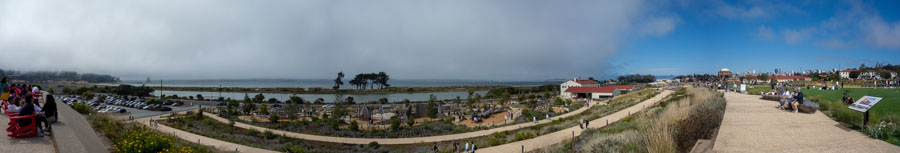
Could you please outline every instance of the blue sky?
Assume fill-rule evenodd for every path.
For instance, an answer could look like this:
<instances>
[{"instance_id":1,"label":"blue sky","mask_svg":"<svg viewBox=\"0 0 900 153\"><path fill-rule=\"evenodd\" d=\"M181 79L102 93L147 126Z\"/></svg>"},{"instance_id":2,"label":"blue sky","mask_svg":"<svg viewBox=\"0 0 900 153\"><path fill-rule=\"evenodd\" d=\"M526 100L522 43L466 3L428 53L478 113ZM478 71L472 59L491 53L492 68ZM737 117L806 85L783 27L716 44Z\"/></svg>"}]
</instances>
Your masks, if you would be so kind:
<instances>
[{"instance_id":1,"label":"blue sky","mask_svg":"<svg viewBox=\"0 0 900 153\"><path fill-rule=\"evenodd\" d=\"M873 65L877 62L896 64L900 64L900 1L891 0L883 1L801 1L743 1L739 2L725 1L676 1L660 4L662 14L678 19L673 29L662 35L639 37L632 38L613 61L613 65L622 73L632 73L666 75L671 74L714 73L723 67L738 72L746 72L751 69L761 72L772 72L777 66L786 70L828 69L842 67L857 67L861 64Z\"/></svg>"}]
</instances>

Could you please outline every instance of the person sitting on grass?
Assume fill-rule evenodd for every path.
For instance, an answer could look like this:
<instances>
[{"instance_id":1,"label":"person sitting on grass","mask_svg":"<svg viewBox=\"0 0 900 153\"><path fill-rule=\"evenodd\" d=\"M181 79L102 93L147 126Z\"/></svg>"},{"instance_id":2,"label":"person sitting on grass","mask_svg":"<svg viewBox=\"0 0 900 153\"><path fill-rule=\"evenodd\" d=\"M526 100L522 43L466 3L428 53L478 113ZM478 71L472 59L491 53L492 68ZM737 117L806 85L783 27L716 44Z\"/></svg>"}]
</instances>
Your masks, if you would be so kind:
<instances>
[{"instance_id":1,"label":"person sitting on grass","mask_svg":"<svg viewBox=\"0 0 900 153\"><path fill-rule=\"evenodd\" d=\"M799 108L797 107L802 104L803 104L804 98L803 94L800 88L797 88L795 92L796 92L796 95L794 96L795 100L792 104L793 108L793 113L797 113Z\"/></svg>"}]
</instances>

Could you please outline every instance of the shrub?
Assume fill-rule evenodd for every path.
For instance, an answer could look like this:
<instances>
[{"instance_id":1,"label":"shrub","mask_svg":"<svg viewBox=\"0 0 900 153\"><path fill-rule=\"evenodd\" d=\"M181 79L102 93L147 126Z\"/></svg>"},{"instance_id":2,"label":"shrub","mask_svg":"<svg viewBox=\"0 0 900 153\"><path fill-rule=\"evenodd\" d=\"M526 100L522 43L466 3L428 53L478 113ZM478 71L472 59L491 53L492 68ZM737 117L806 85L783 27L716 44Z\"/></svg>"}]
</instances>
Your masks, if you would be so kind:
<instances>
[{"instance_id":1,"label":"shrub","mask_svg":"<svg viewBox=\"0 0 900 153\"><path fill-rule=\"evenodd\" d=\"M287 146L286 149L288 153L306 153L305 148L301 147L303 146L299 146L289 145L291 146Z\"/></svg>"},{"instance_id":2,"label":"shrub","mask_svg":"<svg viewBox=\"0 0 900 153\"><path fill-rule=\"evenodd\" d=\"M351 122L349 126L350 130L354 131L358 131L359 130L359 126L357 122L355 121L351 121Z\"/></svg>"},{"instance_id":3,"label":"shrub","mask_svg":"<svg viewBox=\"0 0 900 153\"><path fill-rule=\"evenodd\" d=\"M277 114L273 114L271 115L270 115L268 119L270 123L278 123L279 117Z\"/></svg>"},{"instance_id":4,"label":"shrub","mask_svg":"<svg viewBox=\"0 0 900 153\"><path fill-rule=\"evenodd\" d=\"M76 103L72 105L72 108L78 112L82 114L87 114L92 112L92 109L88 106L86 104Z\"/></svg>"},{"instance_id":5,"label":"shrub","mask_svg":"<svg viewBox=\"0 0 900 153\"><path fill-rule=\"evenodd\" d=\"M374 141L371 142L367 145L371 148L376 149L380 148L380 144L378 142Z\"/></svg>"},{"instance_id":6,"label":"shrub","mask_svg":"<svg viewBox=\"0 0 900 153\"><path fill-rule=\"evenodd\" d=\"M400 120L398 118L394 117L392 117L391 122L390 128L393 130L399 130L400 128Z\"/></svg>"},{"instance_id":7,"label":"shrub","mask_svg":"<svg viewBox=\"0 0 900 153\"><path fill-rule=\"evenodd\" d=\"M415 120L411 119L407 119L407 124L410 128L411 127L415 124Z\"/></svg>"},{"instance_id":8,"label":"shrub","mask_svg":"<svg viewBox=\"0 0 900 153\"><path fill-rule=\"evenodd\" d=\"M250 128L251 129L247 129L247 134L251 136L258 136L260 133L258 130Z\"/></svg>"},{"instance_id":9,"label":"shrub","mask_svg":"<svg viewBox=\"0 0 900 153\"><path fill-rule=\"evenodd\" d=\"M534 134L530 132L523 132L521 133L516 133L515 136L515 141L519 141L533 138L534 136Z\"/></svg>"},{"instance_id":10,"label":"shrub","mask_svg":"<svg viewBox=\"0 0 900 153\"><path fill-rule=\"evenodd\" d=\"M264 138L267 139L273 139L277 137L277 135L275 135L272 131L268 130L265 130L263 133Z\"/></svg>"},{"instance_id":11,"label":"shrub","mask_svg":"<svg viewBox=\"0 0 900 153\"><path fill-rule=\"evenodd\" d=\"M144 152L148 153L155 152L175 152L175 150L169 150L172 146L172 140L160 134L151 131L146 129L139 128L127 131L124 137L120 138L116 142L113 147L116 152Z\"/></svg>"}]
</instances>

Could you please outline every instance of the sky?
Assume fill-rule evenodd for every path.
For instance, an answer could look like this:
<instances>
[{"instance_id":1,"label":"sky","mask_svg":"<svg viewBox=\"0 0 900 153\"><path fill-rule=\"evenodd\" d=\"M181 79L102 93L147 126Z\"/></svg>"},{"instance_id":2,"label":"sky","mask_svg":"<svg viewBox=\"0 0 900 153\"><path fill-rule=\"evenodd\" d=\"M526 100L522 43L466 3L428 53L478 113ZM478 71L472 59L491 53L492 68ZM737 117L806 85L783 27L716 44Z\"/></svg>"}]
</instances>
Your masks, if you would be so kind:
<instances>
[{"instance_id":1,"label":"sky","mask_svg":"<svg viewBox=\"0 0 900 153\"><path fill-rule=\"evenodd\" d=\"M312 79L333 78L338 71L353 75L359 73L386 72L394 79L542 80L581 77L605 78L626 74L676 75L698 73L714 73L723 67L738 72L748 71L769 72L779 67L786 70L827 69L884 63L900 64L900 1L836 1L804 0L788 1L652 0L499 0L493 1L473 0L438 1L406 0L355 1L349 0L259 1L167 0L144 0L22 1L0 0L0 69L31 71L72 71L109 74L127 79L222 79L277 78Z\"/></svg>"}]
</instances>

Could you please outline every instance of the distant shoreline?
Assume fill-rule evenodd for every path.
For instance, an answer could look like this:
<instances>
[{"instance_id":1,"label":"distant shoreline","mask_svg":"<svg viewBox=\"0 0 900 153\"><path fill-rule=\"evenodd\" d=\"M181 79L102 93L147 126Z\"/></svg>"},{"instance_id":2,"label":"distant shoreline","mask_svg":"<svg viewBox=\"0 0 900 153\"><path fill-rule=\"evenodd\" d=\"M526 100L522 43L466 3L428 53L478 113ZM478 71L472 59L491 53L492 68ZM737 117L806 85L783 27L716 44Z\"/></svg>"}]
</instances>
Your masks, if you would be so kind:
<instances>
[{"instance_id":1,"label":"distant shoreline","mask_svg":"<svg viewBox=\"0 0 900 153\"><path fill-rule=\"evenodd\" d=\"M267 93L290 94L382 94L405 93L420 93L443 92L456 92L479 91L487 91L499 88L506 87L508 86L460 86L438 87L392 87L381 89L368 89L364 90L350 89L341 89L337 90L321 88L285 88L281 87L275 88L258 88L236 87L224 87L220 88L216 87L168 87L165 86L161 87L150 87L156 90L179 91L210 92L234 92L257 93Z\"/></svg>"}]
</instances>

